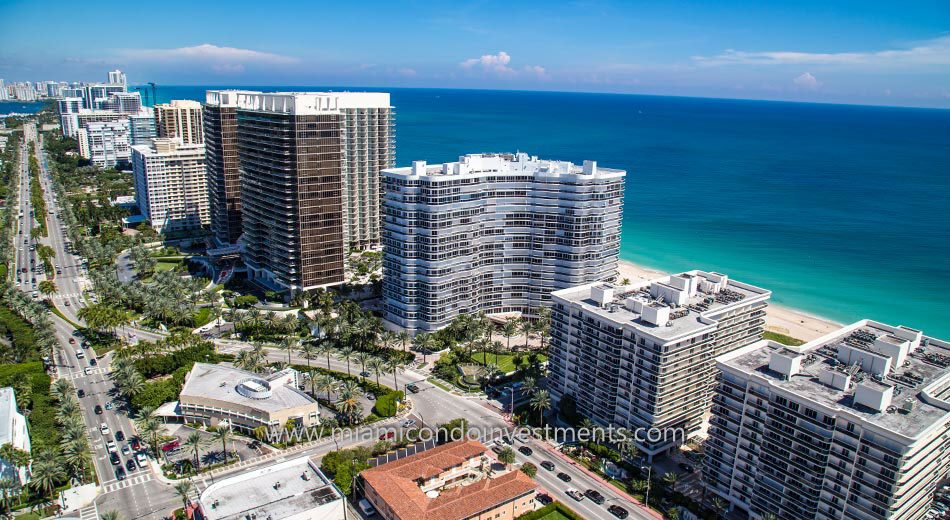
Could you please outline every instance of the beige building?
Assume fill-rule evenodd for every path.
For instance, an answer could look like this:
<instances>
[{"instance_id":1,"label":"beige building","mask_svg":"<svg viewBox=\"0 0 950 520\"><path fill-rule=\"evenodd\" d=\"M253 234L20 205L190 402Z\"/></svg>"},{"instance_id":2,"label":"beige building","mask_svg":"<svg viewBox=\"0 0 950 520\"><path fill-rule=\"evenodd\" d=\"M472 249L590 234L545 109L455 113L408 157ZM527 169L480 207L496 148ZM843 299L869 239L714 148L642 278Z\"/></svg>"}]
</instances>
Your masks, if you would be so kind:
<instances>
[{"instance_id":1,"label":"beige building","mask_svg":"<svg viewBox=\"0 0 950 520\"><path fill-rule=\"evenodd\" d=\"M207 192L207 175L205 169L205 145L182 145L176 139L156 138L146 144L132 147L132 160L136 202L142 214L151 221L152 227L161 232L198 229L210 222Z\"/></svg>"},{"instance_id":2,"label":"beige building","mask_svg":"<svg viewBox=\"0 0 950 520\"><path fill-rule=\"evenodd\" d=\"M534 510L536 489L534 481L519 470L496 472L497 462L487 455L485 445L473 440L448 443L398 460L382 464L362 472L365 496L384 520L509 520Z\"/></svg>"},{"instance_id":3,"label":"beige building","mask_svg":"<svg viewBox=\"0 0 950 520\"><path fill-rule=\"evenodd\" d=\"M805 518L822 520L919 519L927 517L935 489L950 471L950 343L925 336L918 330L863 320L796 348L765 340L717 358L719 377L705 450L704 479L709 490L757 520L771 514L779 518Z\"/></svg>"},{"instance_id":4,"label":"beige building","mask_svg":"<svg viewBox=\"0 0 950 520\"><path fill-rule=\"evenodd\" d=\"M187 376L179 398L180 414L186 422L194 422L212 426L227 422L233 427L248 433L261 426L280 427L291 421L303 427L319 424L319 410L317 402L306 393L298 389L298 372L289 368L270 375L262 375L222 365L196 363Z\"/></svg>"},{"instance_id":5,"label":"beige building","mask_svg":"<svg viewBox=\"0 0 950 520\"><path fill-rule=\"evenodd\" d=\"M169 103L157 104L154 107L157 132L159 137L176 138L185 144L204 144L202 110L201 102L187 100L173 100Z\"/></svg>"}]
</instances>

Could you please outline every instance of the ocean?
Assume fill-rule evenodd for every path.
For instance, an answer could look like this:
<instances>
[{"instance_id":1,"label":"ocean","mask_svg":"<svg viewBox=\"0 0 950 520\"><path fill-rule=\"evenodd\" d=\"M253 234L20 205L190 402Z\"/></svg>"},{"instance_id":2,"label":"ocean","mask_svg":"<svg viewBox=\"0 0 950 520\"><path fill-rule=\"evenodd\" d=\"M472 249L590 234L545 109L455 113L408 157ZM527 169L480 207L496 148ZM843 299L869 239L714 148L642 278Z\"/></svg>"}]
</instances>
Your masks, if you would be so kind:
<instances>
[{"instance_id":1,"label":"ocean","mask_svg":"<svg viewBox=\"0 0 950 520\"><path fill-rule=\"evenodd\" d=\"M925 334L950 340L950 217L945 206L950 200L950 111L880 107L628 95L499 91L359 88L389 91L396 110L397 164L406 166L412 161L446 162L466 153L523 151L546 158L576 161L595 160L602 166L627 169L621 259L667 271L699 269L728 273L732 278L773 290L773 302L844 323L866 318L924 330ZM205 87L158 87L158 100L203 98ZM264 90L345 90L339 87L241 87Z\"/></svg>"},{"instance_id":2,"label":"ocean","mask_svg":"<svg viewBox=\"0 0 950 520\"><path fill-rule=\"evenodd\" d=\"M9 101L0 101L0 116L2 116L14 113L27 114L31 114L39 112L46 104L42 102L31 102Z\"/></svg>"}]
</instances>

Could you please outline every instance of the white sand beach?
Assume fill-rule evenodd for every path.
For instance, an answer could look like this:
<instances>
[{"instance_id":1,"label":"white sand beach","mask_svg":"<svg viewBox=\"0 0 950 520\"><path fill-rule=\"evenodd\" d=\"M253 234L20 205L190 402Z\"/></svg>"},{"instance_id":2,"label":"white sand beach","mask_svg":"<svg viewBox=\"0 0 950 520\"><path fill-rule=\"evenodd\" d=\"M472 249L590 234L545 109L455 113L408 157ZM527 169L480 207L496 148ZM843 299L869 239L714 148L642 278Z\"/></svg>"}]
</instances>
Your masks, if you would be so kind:
<instances>
[{"instance_id":1,"label":"white sand beach","mask_svg":"<svg viewBox=\"0 0 950 520\"><path fill-rule=\"evenodd\" d=\"M805 341L809 341L839 328L841 324L825 319L813 316L798 310L771 303L767 309L766 330L790 336ZM658 270L642 267L627 261L621 261L619 266L620 280L626 278L634 282L641 280L650 280L670 274Z\"/></svg>"}]
</instances>

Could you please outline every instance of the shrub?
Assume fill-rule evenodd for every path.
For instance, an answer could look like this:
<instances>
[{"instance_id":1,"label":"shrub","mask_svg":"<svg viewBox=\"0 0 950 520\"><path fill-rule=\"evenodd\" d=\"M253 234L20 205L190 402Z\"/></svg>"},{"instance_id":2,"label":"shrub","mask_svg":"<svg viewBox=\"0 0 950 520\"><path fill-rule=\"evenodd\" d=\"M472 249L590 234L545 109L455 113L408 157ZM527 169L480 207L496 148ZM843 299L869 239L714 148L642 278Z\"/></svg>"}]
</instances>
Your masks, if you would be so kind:
<instances>
[{"instance_id":1,"label":"shrub","mask_svg":"<svg viewBox=\"0 0 950 520\"><path fill-rule=\"evenodd\" d=\"M393 391L377 398L372 411L379 417L392 417L396 415L398 407L398 403L402 401L404 397L404 393L401 391Z\"/></svg>"}]
</instances>

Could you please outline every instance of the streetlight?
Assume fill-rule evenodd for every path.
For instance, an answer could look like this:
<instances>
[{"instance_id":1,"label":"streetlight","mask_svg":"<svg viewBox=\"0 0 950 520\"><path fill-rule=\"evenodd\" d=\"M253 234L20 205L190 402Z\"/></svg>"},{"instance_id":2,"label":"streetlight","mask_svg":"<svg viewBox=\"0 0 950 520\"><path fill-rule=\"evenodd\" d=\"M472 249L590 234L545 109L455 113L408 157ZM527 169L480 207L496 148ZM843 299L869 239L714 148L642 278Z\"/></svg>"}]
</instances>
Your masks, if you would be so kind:
<instances>
[{"instance_id":1,"label":"streetlight","mask_svg":"<svg viewBox=\"0 0 950 520\"><path fill-rule=\"evenodd\" d=\"M646 493L645 496L645 504L649 509L649 498L651 483L652 465L645 466L641 466L641 471L646 469L648 473Z\"/></svg>"}]
</instances>

